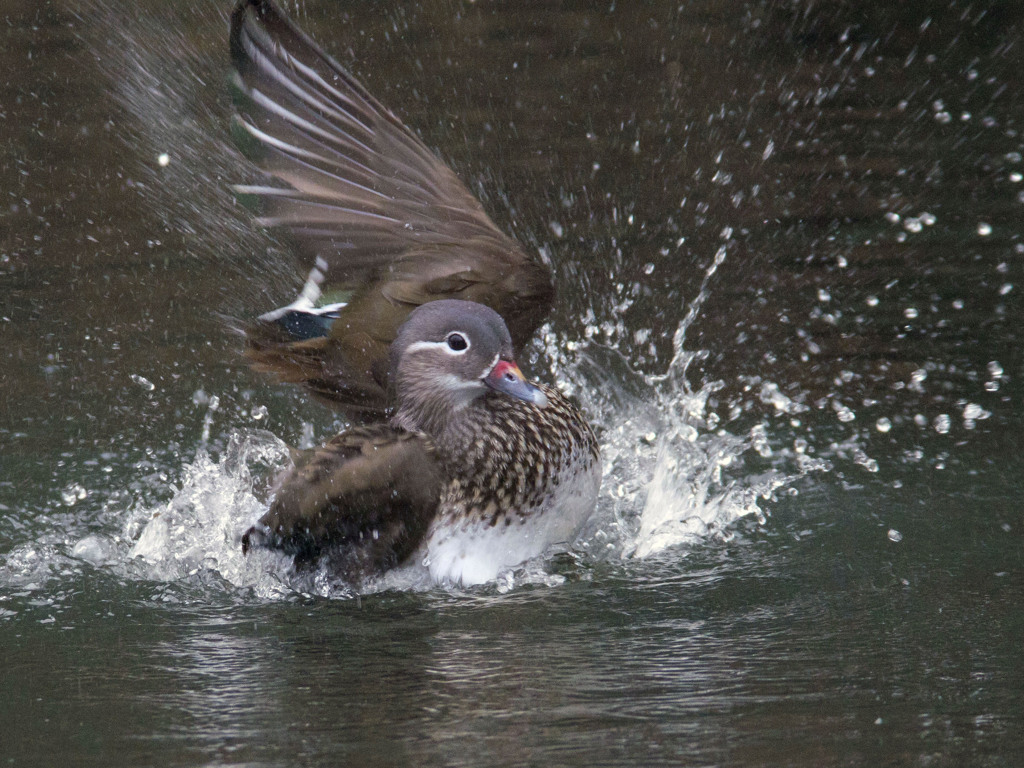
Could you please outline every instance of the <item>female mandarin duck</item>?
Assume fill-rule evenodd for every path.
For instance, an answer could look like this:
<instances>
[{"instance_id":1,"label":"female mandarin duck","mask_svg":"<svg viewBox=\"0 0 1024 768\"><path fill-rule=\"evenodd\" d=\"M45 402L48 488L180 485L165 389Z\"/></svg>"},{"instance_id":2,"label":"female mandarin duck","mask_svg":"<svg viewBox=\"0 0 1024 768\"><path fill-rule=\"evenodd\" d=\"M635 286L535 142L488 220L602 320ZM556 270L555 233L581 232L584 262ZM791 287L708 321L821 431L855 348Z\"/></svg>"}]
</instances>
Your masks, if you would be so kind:
<instances>
[{"instance_id":1,"label":"female mandarin duck","mask_svg":"<svg viewBox=\"0 0 1024 768\"><path fill-rule=\"evenodd\" d=\"M240 196L260 208L259 224L287 232L312 267L304 290L293 304L264 315L247 330L247 354L257 368L303 386L365 422L299 457L282 481L269 510L243 537L242 548L273 547L292 555L299 568L323 564L353 584L409 561L421 560L436 583L480 584L556 545L571 543L594 508L602 471L596 437L579 410L555 389L526 381L512 355L538 328L554 299L548 270L501 232L455 175L403 124L267 0L243 0L232 13L231 48L239 113L234 123L238 144L278 184L236 187ZM345 294L345 302L322 304L327 294Z\"/></svg>"}]
</instances>

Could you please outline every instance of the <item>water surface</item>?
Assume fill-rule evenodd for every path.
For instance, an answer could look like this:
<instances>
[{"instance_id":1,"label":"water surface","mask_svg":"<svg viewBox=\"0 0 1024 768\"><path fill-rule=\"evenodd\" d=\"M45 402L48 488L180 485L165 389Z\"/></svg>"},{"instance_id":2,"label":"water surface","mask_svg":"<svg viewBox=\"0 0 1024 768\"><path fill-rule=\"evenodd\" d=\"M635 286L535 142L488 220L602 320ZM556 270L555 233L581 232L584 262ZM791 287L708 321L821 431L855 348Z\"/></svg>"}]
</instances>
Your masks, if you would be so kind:
<instances>
[{"instance_id":1,"label":"water surface","mask_svg":"<svg viewBox=\"0 0 1024 768\"><path fill-rule=\"evenodd\" d=\"M268 479L284 459L283 445L321 440L343 425L328 411L244 368L230 324L288 300L301 281L285 245L254 229L228 187L257 177L229 146L225 4L159 2L19 5L4 11L0 241L0 721L0 755L8 764L271 765L1009 765L1023 749L1022 671L1021 346L1024 185L1021 33L1024 12L1010 3L687 2L591 4L403 2L342 5L305 0L288 10L455 168L502 227L551 260L561 298L543 336L524 355L534 373L575 393L599 428L608 471L596 518L572 553L534 562L479 590L451 591L395 580L355 597L322 580L294 581L271 560L243 560L236 537L265 508Z\"/></svg>"}]
</instances>

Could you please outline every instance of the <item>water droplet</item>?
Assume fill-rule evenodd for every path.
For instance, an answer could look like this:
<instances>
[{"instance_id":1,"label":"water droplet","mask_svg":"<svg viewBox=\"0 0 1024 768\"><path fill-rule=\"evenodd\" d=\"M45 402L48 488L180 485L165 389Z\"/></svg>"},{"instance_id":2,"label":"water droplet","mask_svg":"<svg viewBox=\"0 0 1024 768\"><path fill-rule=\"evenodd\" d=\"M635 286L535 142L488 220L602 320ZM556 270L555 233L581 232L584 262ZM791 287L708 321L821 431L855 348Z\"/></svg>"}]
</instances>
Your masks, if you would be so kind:
<instances>
[{"instance_id":1,"label":"water droplet","mask_svg":"<svg viewBox=\"0 0 1024 768\"><path fill-rule=\"evenodd\" d=\"M904 228L909 232L914 233L918 233L923 230L923 225L920 219L915 217L908 217L903 224Z\"/></svg>"},{"instance_id":2,"label":"water droplet","mask_svg":"<svg viewBox=\"0 0 1024 768\"><path fill-rule=\"evenodd\" d=\"M929 212L922 212L918 217L919 221L926 226L932 226L936 223L937 217Z\"/></svg>"},{"instance_id":3,"label":"water droplet","mask_svg":"<svg viewBox=\"0 0 1024 768\"><path fill-rule=\"evenodd\" d=\"M892 224L896 224L900 222L901 218L899 214L890 211L885 214L885 218Z\"/></svg>"},{"instance_id":4,"label":"water droplet","mask_svg":"<svg viewBox=\"0 0 1024 768\"><path fill-rule=\"evenodd\" d=\"M887 536L889 540L895 543L902 542L903 536L898 530L894 529L888 529Z\"/></svg>"},{"instance_id":5,"label":"water droplet","mask_svg":"<svg viewBox=\"0 0 1024 768\"><path fill-rule=\"evenodd\" d=\"M1024 175L1019 172L1014 172L1009 175L1009 180L1014 183L1019 183L1024 179Z\"/></svg>"},{"instance_id":6,"label":"water droplet","mask_svg":"<svg viewBox=\"0 0 1024 768\"><path fill-rule=\"evenodd\" d=\"M564 230L562 226L559 222L555 221L549 222L549 227L554 235L558 238L562 238Z\"/></svg>"},{"instance_id":7,"label":"water droplet","mask_svg":"<svg viewBox=\"0 0 1024 768\"><path fill-rule=\"evenodd\" d=\"M869 307L874 307L878 306L879 302L879 297L872 295L867 297L866 302Z\"/></svg>"},{"instance_id":8,"label":"water droplet","mask_svg":"<svg viewBox=\"0 0 1024 768\"><path fill-rule=\"evenodd\" d=\"M953 308L959 310L963 309L965 305L963 299L957 299L952 302Z\"/></svg>"},{"instance_id":9,"label":"water droplet","mask_svg":"<svg viewBox=\"0 0 1024 768\"><path fill-rule=\"evenodd\" d=\"M89 562L95 566L99 566L109 561L114 551L110 541L103 537L94 535L89 535L77 542L71 552L72 556Z\"/></svg>"},{"instance_id":10,"label":"water droplet","mask_svg":"<svg viewBox=\"0 0 1024 768\"><path fill-rule=\"evenodd\" d=\"M157 158L158 165L162 167L168 166L170 161L170 157L168 153L161 153Z\"/></svg>"},{"instance_id":11,"label":"water droplet","mask_svg":"<svg viewBox=\"0 0 1024 768\"><path fill-rule=\"evenodd\" d=\"M969 403L964 407L963 416L964 420L980 420L987 419L991 414L979 405L974 403Z\"/></svg>"},{"instance_id":12,"label":"water droplet","mask_svg":"<svg viewBox=\"0 0 1024 768\"><path fill-rule=\"evenodd\" d=\"M876 428L879 432L884 433L888 433L892 427L892 423L889 418L884 417L880 417L876 422Z\"/></svg>"},{"instance_id":13,"label":"water droplet","mask_svg":"<svg viewBox=\"0 0 1024 768\"><path fill-rule=\"evenodd\" d=\"M1004 370L999 361L990 361L987 365L987 369L990 376L994 378L1003 376Z\"/></svg>"},{"instance_id":14,"label":"water droplet","mask_svg":"<svg viewBox=\"0 0 1024 768\"><path fill-rule=\"evenodd\" d=\"M983 237L988 236L992 233L992 228L990 224L984 222L978 223L977 230L978 234Z\"/></svg>"},{"instance_id":15,"label":"water droplet","mask_svg":"<svg viewBox=\"0 0 1024 768\"><path fill-rule=\"evenodd\" d=\"M853 410L846 406L842 406L837 409L837 417L840 422L847 423L855 420L856 416Z\"/></svg>"},{"instance_id":16,"label":"water droplet","mask_svg":"<svg viewBox=\"0 0 1024 768\"><path fill-rule=\"evenodd\" d=\"M1001 286L999 290L999 296L1005 296L1013 290L1013 284L1007 283Z\"/></svg>"},{"instance_id":17,"label":"water droplet","mask_svg":"<svg viewBox=\"0 0 1024 768\"><path fill-rule=\"evenodd\" d=\"M827 302L831 300L831 296L828 290L824 288L820 288L817 293L818 301L823 302Z\"/></svg>"},{"instance_id":18,"label":"water droplet","mask_svg":"<svg viewBox=\"0 0 1024 768\"><path fill-rule=\"evenodd\" d=\"M264 405L259 405L252 408L251 413L251 417L255 420L261 420L268 416L268 408Z\"/></svg>"},{"instance_id":19,"label":"water droplet","mask_svg":"<svg viewBox=\"0 0 1024 768\"><path fill-rule=\"evenodd\" d=\"M933 426L936 432L940 434L945 434L950 431L951 423L951 417L947 414L942 414L933 419Z\"/></svg>"},{"instance_id":20,"label":"water droplet","mask_svg":"<svg viewBox=\"0 0 1024 768\"><path fill-rule=\"evenodd\" d=\"M136 374L131 374L130 378L133 382L147 391L153 391L155 388L155 384L143 376Z\"/></svg>"},{"instance_id":21,"label":"water droplet","mask_svg":"<svg viewBox=\"0 0 1024 768\"><path fill-rule=\"evenodd\" d=\"M941 111L935 113L934 117L937 122L941 124L947 124L951 122L952 118L949 112L945 111Z\"/></svg>"},{"instance_id":22,"label":"water droplet","mask_svg":"<svg viewBox=\"0 0 1024 768\"><path fill-rule=\"evenodd\" d=\"M909 307L904 310L904 316L908 319L914 319L918 317L919 313L917 309L913 307Z\"/></svg>"},{"instance_id":23,"label":"water droplet","mask_svg":"<svg viewBox=\"0 0 1024 768\"><path fill-rule=\"evenodd\" d=\"M88 491L81 485L77 483L71 483L61 491L61 501L66 506L73 506L79 501L84 500L88 495Z\"/></svg>"},{"instance_id":24,"label":"water droplet","mask_svg":"<svg viewBox=\"0 0 1024 768\"><path fill-rule=\"evenodd\" d=\"M643 268L644 274L649 275L653 273L655 269L655 265L652 263L646 263Z\"/></svg>"}]
</instances>

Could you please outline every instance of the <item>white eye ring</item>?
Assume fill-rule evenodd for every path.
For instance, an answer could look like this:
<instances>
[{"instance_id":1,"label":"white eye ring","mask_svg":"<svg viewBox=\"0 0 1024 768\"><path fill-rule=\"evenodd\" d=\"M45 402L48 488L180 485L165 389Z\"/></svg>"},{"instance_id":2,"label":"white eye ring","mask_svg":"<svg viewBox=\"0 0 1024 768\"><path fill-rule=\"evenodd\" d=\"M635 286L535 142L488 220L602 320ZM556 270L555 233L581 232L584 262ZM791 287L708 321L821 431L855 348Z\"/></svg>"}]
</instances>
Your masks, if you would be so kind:
<instances>
[{"instance_id":1,"label":"white eye ring","mask_svg":"<svg viewBox=\"0 0 1024 768\"><path fill-rule=\"evenodd\" d=\"M446 341L448 349L455 353L462 354L466 352L470 346L468 339L463 334L456 332L452 332L446 337Z\"/></svg>"}]
</instances>

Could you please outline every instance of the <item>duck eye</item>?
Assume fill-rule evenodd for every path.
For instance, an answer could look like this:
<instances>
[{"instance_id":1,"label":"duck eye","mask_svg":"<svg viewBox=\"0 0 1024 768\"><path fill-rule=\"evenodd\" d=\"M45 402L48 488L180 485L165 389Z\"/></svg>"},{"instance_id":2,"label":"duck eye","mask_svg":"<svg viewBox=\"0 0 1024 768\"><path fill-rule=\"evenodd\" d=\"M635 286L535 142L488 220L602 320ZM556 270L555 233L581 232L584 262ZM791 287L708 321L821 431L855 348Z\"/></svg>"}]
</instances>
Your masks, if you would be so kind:
<instances>
[{"instance_id":1,"label":"duck eye","mask_svg":"<svg viewBox=\"0 0 1024 768\"><path fill-rule=\"evenodd\" d=\"M464 336L458 333L452 333L446 339L448 347L452 350L458 352L464 352L469 346L468 342Z\"/></svg>"}]
</instances>

